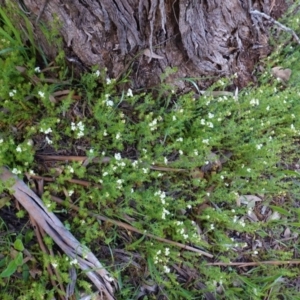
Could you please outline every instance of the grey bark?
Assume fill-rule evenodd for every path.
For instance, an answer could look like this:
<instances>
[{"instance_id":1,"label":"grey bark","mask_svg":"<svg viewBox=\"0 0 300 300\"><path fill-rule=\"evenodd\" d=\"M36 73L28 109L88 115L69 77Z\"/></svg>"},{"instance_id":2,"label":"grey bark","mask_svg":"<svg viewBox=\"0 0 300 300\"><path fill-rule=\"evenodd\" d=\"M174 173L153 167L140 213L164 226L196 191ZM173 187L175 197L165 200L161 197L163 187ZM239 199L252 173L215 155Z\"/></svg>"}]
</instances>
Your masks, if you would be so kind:
<instances>
[{"instance_id":1,"label":"grey bark","mask_svg":"<svg viewBox=\"0 0 300 300\"><path fill-rule=\"evenodd\" d=\"M287 6L285 0L277 0L273 1L261 0L248 1L244 0L104 0L47 0L44 9L39 0L22 0L26 8L31 13L29 17L34 22L38 16L39 21L49 24L57 18L61 24L61 32L66 46L70 51L73 63L77 60L87 67L96 65L100 68L106 67L111 78L119 78L128 69L132 70L131 77L133 84L132 88L150 87L158 83L160 74L168 67L175 67L179 70L168 79L171 83L176 78L199 78L203 76L220 76L238 74L235 84L239 86L245 86L252 78L251 74L255 63L269 53L268 40L268 32L258 26L254 26L249 10L253 8L274 16L280 16ZM42 46L49 55L54 55L53 49L46 42L41 40ZM181 88L185 87L186 81L178 80L174 83ZM202 87L209 83L198 80L198 84ZM150 56L143 55L145 50Z\"/></svg>"}]
</instances>

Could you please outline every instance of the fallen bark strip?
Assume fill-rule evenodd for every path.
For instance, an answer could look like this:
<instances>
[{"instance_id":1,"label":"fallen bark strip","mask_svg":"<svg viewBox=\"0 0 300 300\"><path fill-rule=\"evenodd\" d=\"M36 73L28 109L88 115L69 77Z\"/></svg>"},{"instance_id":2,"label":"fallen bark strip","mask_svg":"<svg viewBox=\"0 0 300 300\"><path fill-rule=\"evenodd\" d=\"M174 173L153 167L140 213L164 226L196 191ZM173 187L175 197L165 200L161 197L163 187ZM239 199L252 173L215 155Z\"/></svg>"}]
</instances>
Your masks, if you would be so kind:
<instances>
[{"instance_id":1,"label":"fallen bark strip","mask_svg":"<svg viewBox=\"0 0 300 300\"><path fill-rule=\"evenodd\" d=\"M1 166L0 171L0 180L3 182L11 182L10 190L14 196L28 212L37 223L54 241L72 260L77 260L80 267L86 274L98 289L99 291L105 295L108 300L114 300L114 287L118 287L115 281L90 250L81 244L77 240L64 226L58 218L53 213L48 211L41 200L32 190L28 188L26 184L6 168Z\"/></svg>"},{"instance_id":2,"label":"fallen bark strip","mask_svg":"<svg viewBox=\"0 0 300 300\"><path fill-rule=\"evenodd\" d=\"M290 260L288 261L266 261L248 262L232 262L228 263L220 262L210 263L204 264L207 266L230 266L245 267L250 266L269 265L277 265L296 264L300 264L300 260Z\"/></svg>"},{"instance_id":3,"label":"fallen bark strip","mask_svg":"<svg viewBox=\"0 0 300 300\"><path fill-rule=\"evenodd\" d=\"M204 256L211 258L213 258L213 255L209 253L203 251L197 248L193 247L177 242L156 236L154 235L138 229L126 223L111 219L107 217L97 214L89 212L87 212L88 215L98 219L105 222L111 223L119 227L123 227L127 230L138 233L140 234L157 240L183 249L198 253ZM65 205L65 202L61 199L55 196L51 195L51 199L52 199L56 202L62 205ZM79 211L80 209L79 207L73 204L69 203L68 206L69 207L76 211Z\"/></svg>"}]
</instances>

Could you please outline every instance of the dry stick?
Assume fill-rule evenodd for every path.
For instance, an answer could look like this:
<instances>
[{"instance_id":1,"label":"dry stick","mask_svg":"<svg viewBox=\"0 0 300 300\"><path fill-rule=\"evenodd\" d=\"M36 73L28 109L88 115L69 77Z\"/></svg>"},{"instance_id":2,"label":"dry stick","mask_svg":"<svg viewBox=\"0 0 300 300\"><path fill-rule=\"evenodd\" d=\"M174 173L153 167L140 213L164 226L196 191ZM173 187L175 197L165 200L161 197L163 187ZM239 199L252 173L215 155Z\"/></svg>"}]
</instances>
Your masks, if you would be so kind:
<instances>
[{"instance_id":1,"label":"dry stick","mask_svg":"<svg viewBox=\"0 0 300 300\"><path fill-rule=\"evenodd\" d=\"M49 255L49 253L46 248L42 239L41 233L39 229L38 225L32 217L33 216L30 216L31 224L33 225L35 234L39 245L41 250L46 254ZM53 272L50 264L46 264L48 265L46 267L49 275L50 281L53 287L57 286L53 278Z\"/></svg>"},{"instance_id":2,"label":"dry stick","mask_svg":"<svg viewBox=\"0 0 300 300\"><path fill-rule=\"evenodd\" d=\"M57 161L73 161L86 163L85 162L90 159L86 156L62 156L52 155L54 156L48 155L38 155L36 156L44 160ZM155 165L151 165L149 168L152 170L160 171L181 172L188 172L188 170L179 168L164 167ZM99 162L103 163L107 163L112 159L109 157L103 157L102 159L98 157L95 157L91 159L93 163ZM34 177L35 176L31 175L30 176L34 178Z\"/></svg>"},{"instance_id":3,"label":"dry stick","mask_svg":"<svg viewBox=\"0 0 300 300\"><path fill-rule=\"evenodd\" d=\"M277 265L296 264L300 264L300 260L291 260L289 261L267 261L249 262L234 262L226 263L222 262L208 263L205 265L210 266L232 266L245 267L249 266L268 265Z\"/></svg>"},{"instance_id":4,"label":"dry stick","mask_svg":"<svg viewBox=\"0 0 300 300\"><path fill-rule=\"evenodd\" d=\"M157 240L177 247L195 252L207 257L211 258L214 256L213 255L193 247L176 242L163 238L162 238L138 229L134 227L123 222L117 221L104 216L89 212L87 212L88 215L96 218L103 221L112 223L113 224L126 229L137 233ZM78 206L69 203L66 205L65 201L55 196L51 195L51 199L58 203L69 207L78 212L81 210Z\"/></svg>"},{"instance_id":5,"label":"dry stick","mask_svg":"<svg viewBox=\"0 0 300 300\"><path fill-rule=\"evenodd\" d=\"M43 237L45 237L45 233L42 228L40 228L32 216L29 217L34 228L34 229L39 245L41 249L45 254L50 255L53 257L54 257L54 255L53 251L49 248L47 250L47 248L43 241ZM53 267L53 270L52 269L51 264L49 264L48 263L47 268L52 286L55 288L56 284L56 283L53 278L53 271L54 269L55 274L59 284L61 291L65 294L66 294L61 278L56 268ZM64 298L61 294L59 297L63 300Z\"/></svg>"},{"instance_id":6,"label":"dry stick","mask_svg":"<svg viewBox=\"0 0 300 300\"><path fill-rule=\"evenodd\" d=\"M270 20L276 25L283 30L292 34L296 41L300 44L300 40L299 38L293 29L289 28L277 21L273 18L266 14L257 10L250 10L250 14L255 14L260 16L268 20Z\"/></svg>"},{"instance_id":7,"label":"dry stick","mask_svg":"<svg viewBox=\"0 0 300 300\"><path fill-rule=\"evenodd\" d=\"M91 185L99 187L101 187L100 185L83 180L77 179L69 179L68 182L80 185L87 187L91 186ZM55 180L55 178L39 176L40 175L34 175L27 173L24 174L28 177L26 178L30 178L38 180L43 180L47 182L54 182Z\"/></svg>"}]
</instances>

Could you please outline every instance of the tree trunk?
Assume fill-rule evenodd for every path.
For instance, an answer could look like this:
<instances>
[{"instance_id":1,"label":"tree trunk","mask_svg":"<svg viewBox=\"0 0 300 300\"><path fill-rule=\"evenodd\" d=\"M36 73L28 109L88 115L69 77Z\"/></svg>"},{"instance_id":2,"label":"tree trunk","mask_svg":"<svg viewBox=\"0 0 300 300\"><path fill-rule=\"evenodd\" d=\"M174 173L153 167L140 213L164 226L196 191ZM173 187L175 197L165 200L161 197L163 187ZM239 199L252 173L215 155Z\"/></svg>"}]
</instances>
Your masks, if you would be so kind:
<instances>
[{"instance_id":1,"label":"tree trunk","mask_svg":"<svg viewBox=\"0 0 300 300\"><path fill-rule=\"evenodd\" d=\"M131 77L133 84L132 88L151 87L160 82L160 74L165 71L167 67L177 68L177 72L167 79L175 83L179 88L184 89L187 83L183 78L198 78L202 76L228 76L237 73L238 76L234 83L241 87L246 85L252 78L251 74L256 63L270 52L268 44L268 31L257 17L251 16L249 10L256 9L274 17L281 16L287 7L285 0L168 0L42 0L23 0L26 9L31 12L30 17L33 23L37 20L50 24L55 18L59 20L69 60L76 66L79 60L86 68L97 64L101 68L106 67L111 78L120 78L126 71L131 70ZM45 52L53 55L53 48L40 40ZM205 88L205 81L195 80L200 86ZM47 1L44 10L41 2ZM247 6L251 3L252 7Z\"/></svg>"}]
</instances>

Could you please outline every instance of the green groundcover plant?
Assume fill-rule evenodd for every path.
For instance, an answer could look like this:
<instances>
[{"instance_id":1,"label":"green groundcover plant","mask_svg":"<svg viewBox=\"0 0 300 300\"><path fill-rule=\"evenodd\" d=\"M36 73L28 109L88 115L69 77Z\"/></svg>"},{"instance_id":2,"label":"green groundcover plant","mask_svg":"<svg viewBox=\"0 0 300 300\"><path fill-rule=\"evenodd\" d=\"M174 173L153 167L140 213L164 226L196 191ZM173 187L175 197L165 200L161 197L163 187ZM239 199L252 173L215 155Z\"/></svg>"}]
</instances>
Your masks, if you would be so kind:
<instances>
[{"instance_id":1,"label":"green groundcover plant","mask_svg":"<svg viewBox=\"0 0 300 300\"><path fill-rule=\"evenodd\" d=\"M297 171L300 130L300 95L296 62L300 54L299 46L278 47L277 52L264 63L265 71L259 78L259 84L231 94L216 97L212 91L224 91L234 78L217 80L204 96L196 92L180 95L164 82L167 74L177 70L167 70L158 91L132 91L125 79L120 82L108 77L106 71L95 68L78 79L67 79L68 71L63 62L63 51L51 65L33 45L29 48L24 48L16 30L5 18L5 12L1 10L2 26L0 33L0 164L7 166L17 175L22 176L26 173L55 178L54 182L46 183L42 198L47 207L58 215L77 237L97 253L108 269L118 280L120 288L116 299L155 299L160 295L168 299L202 299L208 290L219 299L290 299L296 299L298 270L294 265L259 264L242 268L228 265L207 266L213 262L229 263L234 262L284 261L296 259L300 248L295 241L299 227L299 175ZM36 243L32 229L26 224L16 233L8 229L7 219L0 221L0 291L1 299L51 299L62 292L58 286L51 286L46 267L49 263L57 269L64 284L69 284L69 270L71 262L57 251L51 256L42 253ZM129 232L88 215L88 211L123 221L143 232L202 249L214 255L213 260L142 235ZM43 165L40 158L47 153L58 155L87 156L86 164L74 160L57 162L52 165ZM270 68L278 64L293 70L291 81L286 84L270 76ZM94 290L83 274L79 271L76 290L78 300L80 292ZM15 211L6 191L8 187L1 184L2 198L0 204L2 208ZM88 188L69 181L74 178L89 181ZM22 208L16 213L21 222L29 217ZM53 201L52 194L65 200L63 207ZM70 201L81 209L76 213L67 206ZM289 27L298 24L298 18L289 19ZM283 34L281 44L285 45L289 35ZM50 238L45 238L46 244L55 248ZM35 260L25 260L30 252ZM56 96L63 91L64 98Z\"/></svg>"}]
</instances>

